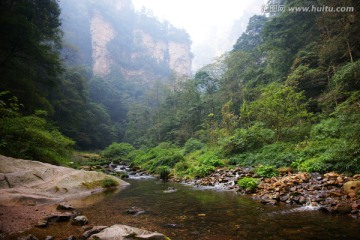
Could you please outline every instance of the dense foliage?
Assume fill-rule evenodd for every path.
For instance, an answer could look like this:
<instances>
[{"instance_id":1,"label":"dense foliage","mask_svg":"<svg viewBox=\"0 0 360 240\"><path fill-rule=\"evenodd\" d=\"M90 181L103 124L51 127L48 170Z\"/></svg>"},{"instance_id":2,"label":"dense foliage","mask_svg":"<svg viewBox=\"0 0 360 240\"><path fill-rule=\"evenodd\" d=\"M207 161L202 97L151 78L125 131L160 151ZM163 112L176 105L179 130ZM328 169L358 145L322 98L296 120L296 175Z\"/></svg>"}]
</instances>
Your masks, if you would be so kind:
<instances>
[{"instance_id":1,"label":"dense foliage","mask_svg":"<svg viewBox=\"0 0 360 240\"><path fill-rule=\"evenodd\" d=\"M263 16L255 16L250 19L246 30L235 43L233 50L198 71L192 79L178 79L174 76L165 79L169 74L169 68L144 57L137 62L130 62L127 54L135 45L127 45L132 27L136 26L148 28L153 37L177 40L188 40L187 34L145 13L135 15L129 12L107 21L123 22L116 26L121 34L110 44L115 53L124 53L115 57L122 65L135 69L142 65L164 77L144 85L140 78L125 82L121 69L112 68L112 73L105 78L92 76L88 69L91 44L88 38L78 52L68 42L80 41L70 34L62 43L59 17L60 9L56 0L40 1L1 1L0 9L0 154L64 164L73 146L83 149L103 149L102 156L116 160L130 160L131 164L158 174L165 180L170 176L189 177L203 177L214 171L217 167L237 165L256 167L256 174L267 177L275 176L277 167L290 167L303 171L336 171L354 173L360 173L360 43L359 2L354 0L336 1L332 0L316 2L332 7L353 6L354 12L285 12ZM79 17L78 27L64 25L70 33L78 32L89 38L89 32L80 26L87 24L86 15ZM97 8L112 17L115 13L104 4L93 2ZM301 0L291 1L282 1L288 6L304 6L309 2ZM84 8L86 1L79 1L73 11ZM252 180L242 183L245 189L255 186ZM63 8L71 12L71 3L64 1Z\"/></svg>"},{"instance_id":2,"label":"dense foliage","mask_svg":"<svg viewBox=\"0 0 360 240\"><path fill-rule=\"evenodd\" d=\"M104 149L101 153L102 156L106 158L109 158L115 160L127 160L127 156L130 155L128 154L136 149L131 145L127 143L112 143L112 144Z\"/></svg>"},{"instance_id":3,"label":"dense foliage","mask_svg":"<svg viewBox=\"0 0 360 240\"><path fill-rule=\"evenodd\" d=\"M5 155L25 159L32 159L55 164L66 164L74 144L72 140L62 135L59 131L46 121L43 115L47 112L41 111L37 111L31 115L24 115L19 112L20 105L18 103L16 97L12 96L6 101L0 100L0 152ZM9 92L0 92L0 97L9 97Z\"/></svg>"}]
</instances>

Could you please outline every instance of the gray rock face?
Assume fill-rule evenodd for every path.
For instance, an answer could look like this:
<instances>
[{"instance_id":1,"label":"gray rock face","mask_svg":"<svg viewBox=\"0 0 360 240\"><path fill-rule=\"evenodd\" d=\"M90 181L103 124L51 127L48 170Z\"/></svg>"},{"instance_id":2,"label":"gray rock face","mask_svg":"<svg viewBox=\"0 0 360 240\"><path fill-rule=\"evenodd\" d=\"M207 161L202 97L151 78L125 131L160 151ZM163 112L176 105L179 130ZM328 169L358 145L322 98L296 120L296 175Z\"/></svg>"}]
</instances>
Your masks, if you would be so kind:
<instances>
[{"instance_id":1,"label":"gray rock face","mask_svg":"<svg viewBox=\"0 0 360 240\"><path fill-rule=\"evenodd\" d=\"M35 161L16 159L0 155L0 202L5 206L28 205L30 200L33 205L51 202L60 202L66 199L74 198L89 195L96 189L92 189L86 188L93 182L100 181L109 178L119 183L119 186L127 185L127 183L118 178L97 172L77 170L65 167L62 167ZM101 192L101 186L95 186Z\"/></svg>"},{"instance_id":2,"label":"gray rock face","mask_svg":"<svg viewBox=\"0 0 360 240\"><path fill-rule=\"evenodd\" d=\"M111 240L122 240L139 239L160 240L165 240L166 238L164 234L149 231L125 225L122 225L118 224L105 229L98 233L91 236L90 239Z\"/></svg>"}]
</instances>

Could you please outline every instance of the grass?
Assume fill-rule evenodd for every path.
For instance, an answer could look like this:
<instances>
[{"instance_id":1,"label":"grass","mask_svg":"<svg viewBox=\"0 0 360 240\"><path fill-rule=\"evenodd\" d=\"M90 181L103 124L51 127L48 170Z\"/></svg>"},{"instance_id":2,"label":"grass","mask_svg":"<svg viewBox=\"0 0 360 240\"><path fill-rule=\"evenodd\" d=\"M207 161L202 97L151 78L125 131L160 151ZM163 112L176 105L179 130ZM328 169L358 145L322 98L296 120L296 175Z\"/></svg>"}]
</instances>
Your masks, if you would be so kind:
<instances>
[{"instance_id":1,"label":"grass","mask_svg":"<svg viewBox=\"0 0 360 240\"><path fill-rule=\"evenodd\" d=\"M105 179L93 181L91 182L83 182L82 185L83 186L88 189L93 189L101 187L103 188L107 188L114 187L119 185L119 183L113 179L109 178L105 178Z\"/></svg>"},{"instance_id":2,"label":"grass","mask_svg":"<svg viewBox=\"0 0 360 240\"><path fill-rule=\"evenodd\" d=\"M96 153L82 152L74 152L72 159L72 164L68 166L79 170L80 166L90 166L105 165L110 163L110 161L101 157L100 155Z\"/></svg>"}]
</instances>

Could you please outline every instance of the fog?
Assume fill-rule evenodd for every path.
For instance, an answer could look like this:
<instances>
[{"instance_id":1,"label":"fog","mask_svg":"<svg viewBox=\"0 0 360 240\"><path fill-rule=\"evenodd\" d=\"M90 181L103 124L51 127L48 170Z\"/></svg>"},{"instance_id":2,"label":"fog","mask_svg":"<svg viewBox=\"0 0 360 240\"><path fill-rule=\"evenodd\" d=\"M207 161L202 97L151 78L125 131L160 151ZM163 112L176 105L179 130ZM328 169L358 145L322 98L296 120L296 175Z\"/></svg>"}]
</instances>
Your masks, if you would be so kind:
<instances>
[{"instance_id":1,"label":"fog","mask_svg":"<svg viewBox=\"0 0 360 240\"><path fill-rule=\"evenodd\" d=\"M249 17L255 14L261 14L261 6L265 0L186 0L133 0L134 7L138 12L143 8L151 10L155 16L161 19L167 20L176 27L183 28L190 34L192 42L192 51L194 55L193 64L193 71L204 65L209 63L218 56L231 49L236 40L246 28Z\"/></svg>"}]
</instances>

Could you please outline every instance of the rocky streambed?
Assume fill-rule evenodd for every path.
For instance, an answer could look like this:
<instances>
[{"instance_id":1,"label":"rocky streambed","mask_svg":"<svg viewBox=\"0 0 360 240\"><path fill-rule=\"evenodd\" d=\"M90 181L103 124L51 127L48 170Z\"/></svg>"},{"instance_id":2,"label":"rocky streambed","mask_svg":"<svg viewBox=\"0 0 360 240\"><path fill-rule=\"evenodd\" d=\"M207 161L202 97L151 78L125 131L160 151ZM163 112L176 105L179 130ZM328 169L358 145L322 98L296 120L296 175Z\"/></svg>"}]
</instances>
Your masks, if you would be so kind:
<instances>
[{"instance_id":1,"label":"rocky streambed","mask_svg":"<svg viewBox=\"0 0 360 240\"><path fill-rule=\"evenodd\" d=\"M314 173L305 173L301 172L297 173L287 172L282 172L278 177L266 178L260 178L248 168L242 168L226 169L222 168L217 170L210 175L200 179L184 181L185 183L194 185L196 187L209 187L221 190L229 190L241 194L250 194L255 199L260 201L264 204L270 204L274 205L281 204L296 204L304 206L308 206L317 209L330 213L335 213L348 214L355 218L360 218L360 174L349 176L332 172L324 174ZM257 188L253 191L248 191L239 187L236 181L245 177L251 177L258 178L260 182Z\"/></svg>"},{"instance_id":2,"label":"rocky streambed","mask_svg":"<svg viewBox=\"0 0 360 240\"><path fill-rule=\"evenodd\" d=\"M54 210L36 224L34 228L23 233L19 233L8 236L3 236L3 239L32 240L44 239L48 240L59 239L73 240L80 239L86 240L87 239L131 239L141 239L164 240L169 239L164 235L158 232L154 232L122 224L116 224L109 226L91 224L86 216L83 215L68 202L64 202L57 205L56 210ZM57 229L51 232L50 230L46 231L48 228Z\"/></svg>"},{"instance_id":3,"label":"rocky streambed","mask_svg":"<svg viewBox=\"0 0 360 240\"><path fill-rule=\"evenodd\" d=\"M102 169L113 175L119 174L129 177L130 185L121 191L93 195L85 200L71 201L74 207L62 204L48 213L38 222L37 227L13 237L24 237L24 239L50 239L51 235L57 239L112 239L116 236L122 236L122 240L130 236L139 239L166 239L165 235L175 239L267 239L270 232L279 239L292 235L287 239L297 239L300 232L305 239L311 239L321 233L325 239L344 239L344 235L351 239L357 239L357 221L345 216L326 216L317 211L306 211L318 209L331 213L344 213L359 219L359 201L358 190L359 176L347 176L335 173L318 174L283 172L277 177L267 178L260 178L250 168L218 169L210 175L204 178L186 181L181 184L173 182L161 182L138 169L134 169L122 164L111 163L110 165L97 167ZM251 177L259 180L258 188L253 192L242 189L238 186L237 181L245 177ZM197 191L197 189L213 189L222 191ZM352 226L350 230L345 227L351 222ZM44 208L37 206L40 212ZM263 231L257 231L260 225ZM144 225L149 231L143 230ZM257 200L252 201L249 196Z\"/></svg>"},{"instance_id":4,"label":"rocky streambed","mask_svg":"<svg viewBox=\"0 0 360 240\"><path fill-rule=\"evenodd\" d=\"M279 172L279 176L270 178L261 178L257 176L251 168L244 168L239 167L232 169L220 168L208 176L203 178L192 180L186 180L182 183L189 184L198 187L212 188L218 190L233 191L240 194L247 194L264 204L278 205L279 204L292 204L306 206L310 209L317 209L325 212L332 213L349 214L353 217L360 218L360 174L352 176L347 176L333 172L324 174L316 173L305 173L303 172L293 173L291 169L284 169ZM123 178L141 179L144 178L154 178L148 173L137 168L132 168L123 163L112 163L108 165L95 167L95 169L101 169L106 173L119 176ZM245 177L257 178L260 181L258 187L252 191L240 188L237 181ZM181 180L171 179L180 182Z\"/></svg>"},{"instance_id":5,"label":"rocky streambed","mask_svg":"<svg viewBox=\"0 0 360 240\"><path fill-rule=\"evenodd\" d=\"M116 161L110 162L112 163L102 165L86 166L81 166L80 169L87 171L100 171L109 175L111 175L124 179L130 178L131 179L140 179L153 178L155 177L144 171L139 168L133 167L131 167L127 164L123 162Z\"/></svg>"}]
</instances>

